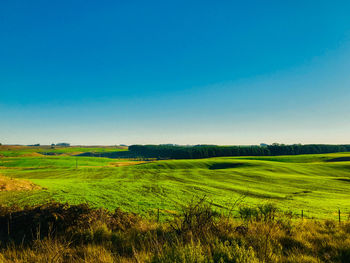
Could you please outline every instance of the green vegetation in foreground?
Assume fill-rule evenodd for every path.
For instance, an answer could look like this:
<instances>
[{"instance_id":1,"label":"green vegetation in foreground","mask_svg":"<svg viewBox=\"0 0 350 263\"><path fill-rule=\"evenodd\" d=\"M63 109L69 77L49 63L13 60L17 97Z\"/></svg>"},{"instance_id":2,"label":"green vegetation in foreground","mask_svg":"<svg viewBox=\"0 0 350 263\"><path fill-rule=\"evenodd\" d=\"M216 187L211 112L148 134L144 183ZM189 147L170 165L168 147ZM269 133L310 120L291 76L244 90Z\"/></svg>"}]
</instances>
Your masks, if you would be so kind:
<instances>
[{"instance_id":1,"label":"green vegetation in foreground","mask_svg":"<svg viewBox=\"0 0 350 263\"><path fill-rule=\"evenodd\" d=\"M0 203L7 204L17 204L22 206L42 203L51 200L76 204L87 202L95 207L103 207L113 210L118 206L126 211L135 212L151 217L155 215L158 207L163 218L178 210L181 205L196 197L206 196L213 201L214 207L224 212L229 210L236 199L243 195L245 203L254 205L266 202L272 202L282 209L299 214L303 208L306 217L327 218L336 218L338 208L342 211L345 218L350 211L350 161L326 162L328 160L340 157L350 157L350 153L338 153L334 154L286 156L262 157L229 157L189 160L175 160L157 161L127 166L119 166L122 162L134 163L125 159L121 160L93 157L56 156L4 157L0 159L0 173L8 177L27 179L42 187L42 190L27 192L0 192Z\"/></svg>"},{"instance_id":2,"label":"green vegetation in foreground","mask_svg":"<svg viewBox=\"0 0 350 263\"><path fill-rule=\"evenodd\" d=\"M16 207L0 207L0 262L47 263L45 262L70 263L82 262L89 263L112 263L116 262L131 263L137 262L142 263L262 263L346 263L350 262L350 221L345 221L340 223L334 220L312 220L298 219L292 220L290 214L284 214L271 204L267 204L249 208L239 207L240 218L219 214L204 199L188 204L177 214L167 222L159 222L155 220L142 218L132 213L126 213L117 208L114 212L103 209L92 209L83 204L75 206L57 203L51 203L40 206L20 208Z\"/></svg>"}]
</instances>

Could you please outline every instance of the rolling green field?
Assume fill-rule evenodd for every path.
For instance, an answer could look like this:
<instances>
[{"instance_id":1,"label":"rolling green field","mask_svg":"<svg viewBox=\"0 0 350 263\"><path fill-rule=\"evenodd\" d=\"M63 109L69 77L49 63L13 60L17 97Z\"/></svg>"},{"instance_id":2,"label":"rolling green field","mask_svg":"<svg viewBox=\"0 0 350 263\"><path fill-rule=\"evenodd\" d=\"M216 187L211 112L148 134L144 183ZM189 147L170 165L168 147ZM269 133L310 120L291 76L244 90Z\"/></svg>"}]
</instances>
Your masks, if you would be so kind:
<instances>
[{"instance_id":1,"label":"rolling green field","mask_svg":"<svg viewBox=\"0 0 350 263\"><path fill-rule=\"evenodd\" d=\"M77 154L87 152L97 152L101 153L106 152L122 151L126 151L127 147L118 146L114 147L55 147L53 148L49 146L30 147L16 146L0 146L0 157L17 157L30 156L34 154L55 155L63 155L61 154L68 155Z\"/></svg>"},{"instance_id":2,"label":"rolling green field","mask_svg":"<svg viewBox=\"0 0 350 263\"><path fill-rule=\"evenodd\" d=\"M165 218L178 210L191 199L205 196L213 202L214 207L222 212L228 212L238 198L244 197L244 204L254 205L270 201L283 210L299 214L302 209L305 216L319 218L336 218L338 207L342 212L342 216L346 218L350 211L350 162L347 158L334 159L341 157L350 157L350 153L267 157L229 157L189 160L175 160L153 161L141 163L133 160L90 157L75 157L73 153L85 151L107 151L112 149L87 148L79 149L70 148L55 149L58 155L43 155L39 153L47 151L40 148L21 149L0 151L0 174L6 177L29 180L42 188L40 190L26 191L0 191L0 204L16 204L22 206L29 204L38 204L52 200L74 204L89 202L92 206L113 209L119 207L126 211L136 212L148 217L154 216L159 207L162 218Z\"/></svg>"}]
</instances>

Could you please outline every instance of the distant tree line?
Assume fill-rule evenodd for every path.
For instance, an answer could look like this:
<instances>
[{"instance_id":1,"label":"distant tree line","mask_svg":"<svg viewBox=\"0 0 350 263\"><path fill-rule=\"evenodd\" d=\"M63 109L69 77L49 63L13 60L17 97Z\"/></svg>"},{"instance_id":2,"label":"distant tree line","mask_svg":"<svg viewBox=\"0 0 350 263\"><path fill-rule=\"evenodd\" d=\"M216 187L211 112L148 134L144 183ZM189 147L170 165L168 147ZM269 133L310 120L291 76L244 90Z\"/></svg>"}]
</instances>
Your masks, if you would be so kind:
<instances>
[{"instance_id":1,"label":"distant tree line","mask_svg":"<svg viewBox=\"0 0 350 263\"><path fill-rule=\"evenodd\" d=\"M288 155L313 154L343 152L350 151L350 145L334 145L316 144L300 145L302 144L289 145L279 144L275 143L275 144L263 146L228 146L206 145L185 146L171 145L133 145L129 146L129 151L135 155L149 158L172 159L194 159L214 157L233 156L265 156Z\"/></svg>"},{"instance_id":2,"label":"distant tree line","mask_svg":"<svg viewBox=\"0 0 350 263\"><path fill-rule=\"evenodd\" d=\"M68 147L71 145L68 143L63 142L61 143L51 144L51 146L57 146L64 147Z\"/></svg>"}]
</instances>

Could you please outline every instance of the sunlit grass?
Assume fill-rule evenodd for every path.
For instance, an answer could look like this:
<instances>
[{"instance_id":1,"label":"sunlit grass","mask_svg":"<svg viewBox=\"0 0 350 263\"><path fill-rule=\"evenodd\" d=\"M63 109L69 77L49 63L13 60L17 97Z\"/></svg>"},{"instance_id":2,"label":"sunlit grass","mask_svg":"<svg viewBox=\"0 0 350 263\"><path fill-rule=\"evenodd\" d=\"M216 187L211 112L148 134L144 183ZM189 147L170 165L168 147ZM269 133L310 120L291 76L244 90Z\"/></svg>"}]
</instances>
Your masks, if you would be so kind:
<instances>
[{"instance_id":1,"label":"sunlit grass","mask_svg":"<svg viewBox=\"0 0 350 263\"><path fill-rule=\"evenodd\" d=\"M343 156L350 156L349 152L333 154L267 157L228 157L193 160L175 160L157 161L128 166L116 167L118 162L133 162L125 159L121 160L92 157L59 156L5 157L0 160L1 174L8 176L18 178L28 179L44 189L38 191L17 193L7 192L0 193L0 202L10 204L15 203L21 205L45 202L52 199L61 202L76 204L87 202L96 207L104 207L110 209L120 207L127 211L135 212L149 216L159 208L163 217L178 210L180 206L195 197L207 196L221 212L229 211L237 197L244 196L244 202L254 205L264 202L272 202L284 210L299 214L303 210L305 216L320 218L336 218L338 207L342 212L342 216L346 217L350 209L350 162L325 162L327 160Z\"/></svg>"}]
</instances>

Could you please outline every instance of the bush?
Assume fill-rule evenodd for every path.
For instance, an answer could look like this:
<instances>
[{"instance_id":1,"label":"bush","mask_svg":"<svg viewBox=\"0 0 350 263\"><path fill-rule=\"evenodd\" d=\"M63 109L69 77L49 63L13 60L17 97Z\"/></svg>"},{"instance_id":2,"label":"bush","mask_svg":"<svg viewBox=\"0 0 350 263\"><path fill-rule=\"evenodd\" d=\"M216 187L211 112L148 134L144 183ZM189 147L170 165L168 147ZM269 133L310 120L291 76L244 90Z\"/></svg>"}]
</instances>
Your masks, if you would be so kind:
<instances>
[{"instance_id":1,"label":"bush","mask_svg":"<svg viewBox=\"0 0 350 263\"><path fill-rule=\"evenodd\" d=\"M253 219L258 217L258 210L256 208L246 207L248 206L243 206L239 208L239 214L241 219L246 222L251 222Z\"/></svg>"},{"instance_id":2,"label":"bush","mask_svg":"<svg viewBox=\"0 0 350 263\"><path fill-rule=\"evenodd\" d=\"M40 239L51 236L57 237L62 236L73 236L79 240L90 239L88 231L92 226L101 227L115 231L120 230L124 230L133 226L140 220L136 215L123 212L118 209L113 213L103 209L92 209L86 204L71 206L67 204L53 203L31 207L27 207L23 209L16 207L9 208L7 207L0 207L0 240L4 243L10 242L21 243L29 243L39 238ZM97 232L97 235L102 234Z\"/></svg>"},{"instance_id":3,"label":"bush","mask_svg":"<svg viewBox=\"0 0 350 263\"><path fill-rule=\"evenodd\" d=\"M206 202L205 197L197 202L193 201L183 208L182 213L175 216L175 220L171 225L178 235L186 238L186 236L190 238L203 238L206 236L211 234L217 230L217 222L215 218L218 216L211 208L211 205Z\"/></svg>"},{"instance_id":4,"label":"bush","mask_svg":"<svg viewBox=\"0 0 350 263\"><path fill-rule=\"evenodd\" d=\"M241 219L246 222L259 221L269 222L270 221L274 221L276 213L277 213L277 209L273 204L267 203L268 204L259 205L256 209L255 207L241 206L238 211Z\"/></svg>"}]
</instances>

